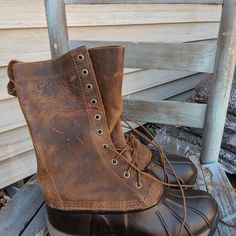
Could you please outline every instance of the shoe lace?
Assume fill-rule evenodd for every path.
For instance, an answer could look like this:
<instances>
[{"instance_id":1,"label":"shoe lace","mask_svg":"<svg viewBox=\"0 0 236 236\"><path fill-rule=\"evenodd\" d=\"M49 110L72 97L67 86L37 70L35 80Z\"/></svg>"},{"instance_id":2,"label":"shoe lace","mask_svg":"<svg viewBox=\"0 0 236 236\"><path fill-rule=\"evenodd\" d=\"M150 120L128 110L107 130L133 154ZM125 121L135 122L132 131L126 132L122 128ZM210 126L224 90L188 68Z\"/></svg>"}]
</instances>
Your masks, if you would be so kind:
<instances>
[{"instance_id":1,"label":"shoe lace","mask_svg":"<svg viewBox=\"0 0 236 236\"><path fill-rule=\"evenodd\" d=\"M130 174L131 169L136 170L137 174L137 186L142 187L141 178L142 175L152 179L152 180L156 181L165 186L170 187L178 187L181 192L183 204L183 216L180 229L177 236L181 236L183 231L184 227L186 227L187 212L186 199L184 189L196 187L198 188L200 187L215 186L225 188L236 193L236 189L232 187L222 183L216 183L212 182L201 184L193 184L191 185L181 184L180 180L177 175L173 167L165 154L163 150L155 138L150 132L149 130L145 128L142 124L127 117L128 116L121 115L121 120L126 124L121 126L131 129L135 133L146 140L148 142L156 147L160 154L160 159L164 172L165 179L162 181L154 177L148 173L138 167L135 161L135 151L136 153L134 142L134 137L130 134L126 134L125 137L128 144L122 149L116 148L114 149L108 146L107 149L116 154L115 158L117 161L120 157L130 165L128 170L124 173ZM177 182L177 184L172 184L168 182L168 177L166 169L166 163L172 171ZM143 129L147 135L144 134L139 131L131 126L129 122L133 123L137 125ZM220 223L221 222L229 227L236 228L236 224L231 224L220 219ZM123 154L127 151L131 153L131 160L127 159Z\"/></svg>"}]
</instances>

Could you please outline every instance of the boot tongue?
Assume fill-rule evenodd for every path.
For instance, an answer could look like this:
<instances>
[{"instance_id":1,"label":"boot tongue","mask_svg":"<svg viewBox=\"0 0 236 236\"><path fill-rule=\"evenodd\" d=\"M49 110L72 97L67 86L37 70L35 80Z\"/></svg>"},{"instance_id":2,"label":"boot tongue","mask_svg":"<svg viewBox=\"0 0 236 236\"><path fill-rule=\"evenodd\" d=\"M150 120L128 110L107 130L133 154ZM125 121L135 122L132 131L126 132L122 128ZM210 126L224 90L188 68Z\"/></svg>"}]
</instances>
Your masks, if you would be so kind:
<instances>
[{"instance_id":1,"label":"boot tongue","mask_svg":"<svg viewBox=\"0 0 236 236\"><path fill-rule=\"evenodd\" d=\"M90 49L89 50L90 57L93 65L101 95L104 107L107 115L106 116L109 130L111 134L117 122L120 118L122 111L122 82L123 78L124 56L124 47L116 46L112 47L101 47Z\"/></svg>"},{"instance_id":2,"label":"boot tongue","mask_svg":"<svg viewBox=\"0 0 236 236\"><path fill-rule=\"evenodd\" d=\"M120 124L120 117L122 113L122 85L123 79L124 57L124 47L120 46L109 46L107 47L101 47L89 49L90 56L96 76L102 99L106 114L107 123L114 146L118 149L122 149L126 147L127 143ZM136 164L143 170L150 161L150 155L145 155L136 159ZM140 151L140 155L147 153L148 148L140 143L137 143L138 149ZM132 160L131 153L127 151L124 154L127 159Z\"/></svg>"}]
</instances>

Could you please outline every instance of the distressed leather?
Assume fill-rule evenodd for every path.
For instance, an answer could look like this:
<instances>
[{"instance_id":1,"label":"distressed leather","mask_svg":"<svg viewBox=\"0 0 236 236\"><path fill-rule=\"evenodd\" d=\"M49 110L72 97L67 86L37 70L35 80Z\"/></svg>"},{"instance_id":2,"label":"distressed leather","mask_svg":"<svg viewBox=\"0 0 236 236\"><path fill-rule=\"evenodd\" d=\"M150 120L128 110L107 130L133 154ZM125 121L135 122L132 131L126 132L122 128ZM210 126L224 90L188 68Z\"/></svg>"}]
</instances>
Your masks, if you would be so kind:
<instances>
[{"instance_id":1,"label":"distressed leather","mask_svg":"<svg viewBox=\"0 0 236 236\"><path fill-rule=\"evenodd\" d=\"M89 53L93 66L96 75L97 81L100 91L102 91L101 96L106 114L107 122L111 138L115 147L121 149L122 149L127 145L120 123L120 117L122 110L122 91L124 55L124 48L120 47L119 48L113 47L100 47L102 48L89 49ZM137 139L133 137L134 145L134 151L132 155L135 160L137 166L141 169L149 172L161 181L165 181L163 167L160 161L160 155L154 150L151 151L148 147L144 145ZM171 164L179 177L179 180L184 184L193 184L196 179L197 170L193 163L189 159L172 154L166 153L167 156ZM177 181L172 171L168 165L166 165L168 170L168 183L177 184ZM16 97L16 92L12 80L8 84L8 93ZM13 78L12 64L19 62L13 59L8 66L8 72L9 78ZM132 160L130 152L125 152L124 154L128 160ZM109 62L107 62L107 58L109 58Z\"/></svg>"},{"instance_id":2,"label":"distressed leather","mask_svg":"<svg viewBox=\"0 0 236 236\"><path fill-rule=\"evenodd\" d=\"M10 79L9 91L14 88L30 131L37 158L38 168L38 180L45 197L47 205L53 208L64 210L123 211L145 209L158 203L163 192L163 186L147 176L141 175L142 188L136 188L137 172L132 169L130 178L126 179L123 174L130 166L126 161L120 159L118 165L112 165L111 160L116 156L110 151L103 148L103 144L108 144L110 148L115 149L113 134L114 124L120 111L116 113L117 106L114 112L114 116L107 120L106 112L101 95L88 51L84 46L73 50L54 60L29 63L15 62L10 62L8 70ZM95 119L96 114L102 115L100 120ZM77 59L80 54L84 56L83 60ZM118 46L113 49L125 50ZM91 103L92 99L96 99L96 104ZM98 130L102 130L102 134L98 134ZM84 68L88 71L86 75Z\"/></svg>"},{"instance_id":3,"label":"distressed leather","mask_svg":"<svg viewBox=\"0 0 236 236\"><path fill-rule=\"evenodd\" d=\"M123 133L120 122L120 117L122 113L122 91L124 60L124 48L108 47L100 47L102 48L89 49L90 56L96 76L98 85L100 90L104 107L106 114L107 122L111 138L115 147L121 149L122 149L128 144ZM147 146L143 145L139 140L134 137L132 138L134 151L132 154L136 164L140 169L148 171L158 179L162 181L165 179L163 167L160 161L160 156L158 152L154 150L150 150ZM166 153L169 160L178 176L180 181L184 184L192 184L195 182L197 174L197 170L194 164L189 159L172 154ZM174 184L178 183L171 169L167 163L166 167L168 171L168 182ZM128 160L132 160L131 153L126 151L124 154Z\"/></svg>"},{"instance_id":4,"label":"distressed leather","mask_svg":"<svg viewBox=\"0 0 236 236\"><path fill-rule=\"evenodd\" d=\"M120 47L100 47L102 48L89 49L90 56L96 76L98 84L100 91L102 91L101 95L104 107L106 114L107 122L110 133L111 138L113 143L116 148L121 149L125 148L127 146L127 142L121 127L120 121L120 117L122 113L122 87L123 79L124 57L124 48ZM144 170L147 166L151 159L152 155L151 150L136 139L134 139L135 147L134 159L136 164L140 169ZM124 153L125 157L131 161L132 161L131 153L128 151Z\"/></svg>"}]
</instances>

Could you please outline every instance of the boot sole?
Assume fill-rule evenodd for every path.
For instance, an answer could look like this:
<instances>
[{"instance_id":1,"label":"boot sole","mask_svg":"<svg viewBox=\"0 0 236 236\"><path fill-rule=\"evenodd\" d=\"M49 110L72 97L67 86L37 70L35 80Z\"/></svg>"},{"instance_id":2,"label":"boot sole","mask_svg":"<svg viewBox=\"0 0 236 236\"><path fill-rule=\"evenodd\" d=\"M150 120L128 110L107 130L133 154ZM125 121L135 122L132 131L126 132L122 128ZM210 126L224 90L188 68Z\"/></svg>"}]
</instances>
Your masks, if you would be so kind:
<instances>
[{"instance_id":1,"label":"boot sole","mask_svg":"<svg viewBox=\"0 0 236 236\"><path fill-rule=\"evenodd\" d=\"M62 232L58 230L54 227L52 225L49 221L48 218L48 216L46 216L46 223L48 231L50 235L51 236L88 236L90 235L76 234L69 234ZM197 236L213 236L213 235L215 232L216 231L219 220L219 214L217 213L213 222L211 229ZM108 235L111 236L121 236L119 235ZM105 236L107 235L103 235L101 236Z\"/></svg>"}]
</instances>

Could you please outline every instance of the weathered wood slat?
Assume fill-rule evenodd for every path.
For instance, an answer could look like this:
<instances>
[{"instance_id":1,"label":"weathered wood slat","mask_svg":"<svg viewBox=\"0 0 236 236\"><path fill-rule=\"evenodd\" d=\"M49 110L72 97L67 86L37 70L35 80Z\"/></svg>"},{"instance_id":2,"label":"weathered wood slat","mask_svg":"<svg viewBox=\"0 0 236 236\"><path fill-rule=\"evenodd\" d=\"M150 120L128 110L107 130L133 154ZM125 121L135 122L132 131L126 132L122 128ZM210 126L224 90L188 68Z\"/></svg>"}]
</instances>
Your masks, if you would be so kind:
<instances>
[{"instance_id":1,"label":"weathered wood slat","mask_svg":"<svg viewBox=\"0 0 236 236\"><path fill-rule=\"evenodd\" d=\"M29 151L25 152L3 161L0 161L0 188L6 187L7 186L31 175L35 173L36 171L36 162L35 155L33 149Z\"/></svg>"},{"instance_id":2,"label":"weathered wood slat","mask_svg":"<svg viewBox=\"0 0 236 236\"><path fill-rule=\"evenodd\" d=\"M233 221L236 217L236 193L231 191L226 190L220 187L217 187L207 186L207 189L210 194L215 198L217 202L219 207L220 215L223 220L232 224L235 224L235 221ZM229 181L221 164L217 163L210 163L212 164L202 165L203 174L206 182L223 183L231 187L232 187ZM224 224L220 223L218 227L218 232L219 230L220 235L224 236L225 235L236 235L236 229L228 227Z\"/></svg>"},{"instance_id":3,"label":"weathered wood slat","mask_svg":"<svg viewBox=\"0 0 236 236\"><path fill-rule=\"evenodd\" d=\"M184 101L191 96L191 95L193 91L193 89L192 89L190 90L189 90L180 94L174 96L167 99L165 100L172 101L177 101L181 102L179 101Z\"/></svg>"},{"instance_id":4,"label":"weathered wood slat","mask_svg":"<svg viewBox=\"0 0 236 236\"><path fill-rule=\"evenodd\" d=\"M6 77L7 79L6 67L0 67L0 100L8 98L10 98L10 97L7 92L7 81Z\"/></svg>"},{"instance_id":5,"label":"weathered wood slat","mask_svg":"<svg viewBox=\"0 0 236 236\"><path fill-rule=\"evenodd\" d=\"M0 211L0 220L1 224L0 231L0 235L8 236L19 235L23 231L26 226L32 219L37 211L42 205L44 200L41 191L38 186L35 180L31 180L18 192L8 204L7 206Z\"/></svg>"},{"instance_id":6,"label":"weathered wood slat","mask_svg":"<svg viewBox=\"0 0 236 236\"><path fill-rule=\"evenodd\" d=\"M171 5L167 4L156 5L141 4L133 5L135 4L112 5L107 4L103 5L66 5L67 13L68 26L105 25L114 25L147 24L164 23L203 22L213 22L220 20L221 6L219 5L207 4L194 5L182 4ZM39 28L46 27L45 11L43 1L41 0L24 0L24 4L20 4L18 0L9 0L7 1L0 1L0 9L4 9L5 14L0 14L0 29L27 28Z\"/></svg>"},{"instance_id":7,"label":"weathered wood slat","mask_svg":"<svg viewBox=\"0 0 236 236\"><path fill-rule=\"evenodd\" d=\"M119 26L98 26L69 28L69 34L71 39L86 40L131 41L138 40L144 42L184 42L211 39L216 39L218 35L219 23L217 22L211 22L209 23L194 23L172 24L139 25ZM6 66L11 59L15 58L24 61L36 61L50 58L50 51L49 46L48 33L46 28L38 29L25 29L19 30L15 29L9 30L2 30L0 36L0 49L1 53L0 58L0 66ZM36 44L34 43L40 39L40 44ZM1 71L0 76L1 78Z\"/></svg>"},{"instance_id":8,"label":"weathered wood slat","mask_svg":"<svg viewBox=\"0 0 236 236\"><path fill-rule=\"evenodd\" d=\"M177 71L157 70L143 70L145 71L140 71L124 75L124 79L123 83L122 94L124 96L133 93L141 91L155 86L159 86L169 82L174 81L180 79L184 77L190 76L194 73L193 72L181 71Z\"/></svg>"},{"instance_id":9,"label":"weathered wood slat","mask_svg":"<svg viewBox=\"0 0 236 236\"><path fill-rule=\"evenodd\" d=\"M222 4L223 2L223 0L64 0L65 4Z\"/></svg>"},{"instance_id":10,"label":"weathered wood slat","mask_svg":"<svg viewBox=\"0 0 236 236\"><path fill-rule=\"evenodd\" d=\"M0 161L2 161L11 157L13 157L20 154L32 149L32 144L28 129L26 128L28 127L25 126L18 128L1 133L0 138L0 144L1 142L0 149L0 153L1 153L0 157Z\"/></svg>"},{"instance_id":11,"label":"weathered wood slat","mask_svg":"<svg viewBox=\"0 0 236 236\"><path fill-rule=\"evenodd\" d=\"M0 134L3 132L19 127L23 126L26 123L21 110L18 102L16 98L12 98L2 101L0 99L0 106L2 111L4 111L0 117Z\"/></svg>"},{"instance_id":12,"label":"weathered wood slat","mask_svg":"<svg viewBox=\"0 0 236 236\"><path fill-rule=\"evenodd\" d=\"M174 124L178 126L184 126L182 125L201 128L203 127L206 108L206 105L200 104L194 104L178 102L164 101L142 101L134 100L136 101L128 100L123 100L123 106L124 114L136 120L146 122L150 122L166 124Z\"/></svg>"},{"instance_id":13,"label":"weathered wood slat","mask_svg":"<svg viewBox=\"0 0 236 236\"><path fill-rule=\"evenodd\" d=\"M125 66L131 68L156 69L173 69L212 73L214 69L215 58L216 50L216 45L214 44L176 43L162 43L124 42L116 41L118 42L96 41L84 41L70 40L70 48L75 48L82 45L86 45L90 47L100 46L109 44L114 45L123 45L126 47Z\"/></svg>"},{"instance_id":14,"label":"weathered wood slat","mask_svg":"<svg viewBox=\"0 0 236 236\"><path fill-rule=\"evenodd\" d=\"M126 100L137 100L154 101L163 100L184 92L194 88L196 85L200 83L200 81L207 77L205 74L198 74L190 76L189 76L185 78L181 78L181 79L166 83L160 86L153 87L139 92L128 95L123 98Z\"/></svg>"},{"instance_id":15,"label":"weathered wood slat","mask_svg":"<svg viewBox=\"0 0 236 236\"><path fill-rule=\"evenodd\" d=\"M24 231L21 235L22 236L40 236L47 235L46 222L46 208L45 203L40 209L32 220Z\"/></svg>"}]
</instances>

